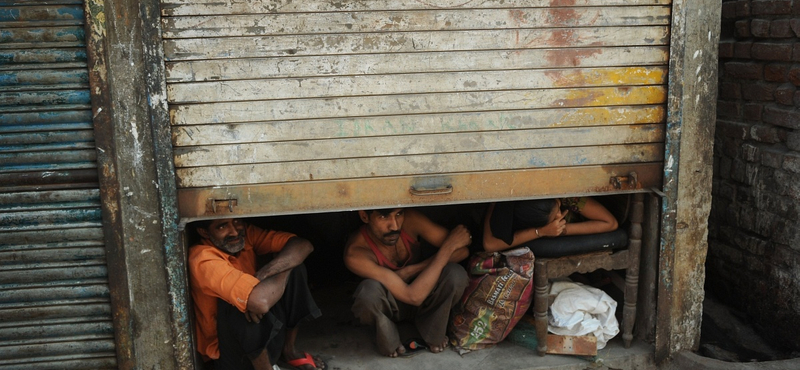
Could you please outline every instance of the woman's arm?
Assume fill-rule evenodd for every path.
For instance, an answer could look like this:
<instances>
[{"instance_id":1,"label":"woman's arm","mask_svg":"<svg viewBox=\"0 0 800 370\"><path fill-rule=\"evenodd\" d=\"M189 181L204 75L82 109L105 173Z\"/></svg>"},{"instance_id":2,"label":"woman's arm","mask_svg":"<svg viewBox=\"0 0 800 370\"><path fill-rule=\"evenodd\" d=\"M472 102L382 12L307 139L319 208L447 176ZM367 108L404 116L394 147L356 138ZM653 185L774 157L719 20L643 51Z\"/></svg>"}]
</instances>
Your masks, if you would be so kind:
<instances>
[{"instance_id":1,"label":"woman's arm","mask_svg":"<svg viewBox=\"0 0 800 370\"><path fill-rule=\"evenodd\" d=\"M548 237L557 236L563 232L566 222L564 218L566 211L550 223L540 228L531 228L519 230L514 233L512 242L510 245L506 243L492 234L490 223L495 204L491 203L487 209L483 225L484 229L483 238L483 244L484 250L491 252L500 251L510 249L532 240L542 237Z\"/></svg>"},{"instance_id":2,"label":"woman's arm","mask_svg":"<svg viewBox=\"0 0 800 370\"><path fill-rule=\"evenodd\" d=\"M618 226L616 218L601 204L597 201L591 198L585 198L586 202L582 209L580 210L580 214L587 220L585 221L566 224L565 232L561 235L577 235L601 233L616 230Z\"/></svg>"}]
</instances>

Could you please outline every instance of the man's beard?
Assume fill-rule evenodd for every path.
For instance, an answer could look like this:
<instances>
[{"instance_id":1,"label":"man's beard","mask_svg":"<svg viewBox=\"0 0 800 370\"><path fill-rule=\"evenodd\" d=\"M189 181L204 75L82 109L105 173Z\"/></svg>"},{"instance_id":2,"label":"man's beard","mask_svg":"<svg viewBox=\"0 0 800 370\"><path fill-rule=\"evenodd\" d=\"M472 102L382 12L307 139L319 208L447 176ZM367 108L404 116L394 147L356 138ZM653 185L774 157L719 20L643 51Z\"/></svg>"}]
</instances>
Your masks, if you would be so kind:
<instances>
[{"instance_id":1,"label":"man's beard","mask_svg":"<svg viewBox=\"0 0 800 370\"><path fill-rule=\"evenodd\" d=\"M226 237L221 240L217 240L211 239L212 243L218 248L230 254L235 254L239 252L244 248L245 240L245 235L243 230L238 236L234 237Z\"/></svg>"}]
</instances>

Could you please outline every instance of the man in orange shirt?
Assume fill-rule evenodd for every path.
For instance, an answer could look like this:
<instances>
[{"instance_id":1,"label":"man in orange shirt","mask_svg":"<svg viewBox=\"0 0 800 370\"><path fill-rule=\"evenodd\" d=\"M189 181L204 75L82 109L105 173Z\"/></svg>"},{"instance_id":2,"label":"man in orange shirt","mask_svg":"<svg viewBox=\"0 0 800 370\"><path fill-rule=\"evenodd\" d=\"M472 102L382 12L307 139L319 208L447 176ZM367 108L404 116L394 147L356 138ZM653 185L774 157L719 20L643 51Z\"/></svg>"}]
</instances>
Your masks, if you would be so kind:
<instances>
[{"instance_id":1,"label":"man in orange shirt","mask_svg":"<svg viewBox=\"0 0 800 370\"><path fill-rule=\"evenodd\" d=\"M273 370L272 364L281 356L289 365L302 370L325 369L326 365L320 359L296 350L295 345L299 323L321 316L308 288L306 271L303 262L313 250L311 243L291 233L262 229L238 219L219 219L194 223L201 241L189 249L189 266L192 295L195 307L198 350L205 360L213 360L215 370L237 370L242 369ZM256 255L266 255L273 257L264 266L256 270Z\"/></svg>"}]
</instances>

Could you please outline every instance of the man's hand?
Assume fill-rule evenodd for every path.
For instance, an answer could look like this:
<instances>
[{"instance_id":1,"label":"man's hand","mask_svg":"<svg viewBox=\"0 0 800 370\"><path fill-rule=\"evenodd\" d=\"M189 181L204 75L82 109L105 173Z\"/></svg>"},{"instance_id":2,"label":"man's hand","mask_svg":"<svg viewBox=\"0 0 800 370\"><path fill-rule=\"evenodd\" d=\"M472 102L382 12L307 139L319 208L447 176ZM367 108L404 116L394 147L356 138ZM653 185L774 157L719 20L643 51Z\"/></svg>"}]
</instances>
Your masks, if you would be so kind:
<instances>
[{"instance_id":1,"label":"man's hand","mask_svg":"<svg viewBox=\"0 0 800 370\"><path fill-rule=\"evenodd\" d=\"M450 231L447 237L442 244L440 249L446 252L451 254L457 250L465 247L471 244L471 235L469 231L464 225L459 225Z\"/></svg>"},{"instance_id":2,"label":"man's hand","mask_svg":"<svg viewBox=\"0 0 800 370\"><path fill-rule=\"evenodd\" d=\"M260 321L263 316L263 314L261 314L255 313L249 310L246 310L245 313L246 318L249 322L260 323Z\"/></svg>"}]
</instances>

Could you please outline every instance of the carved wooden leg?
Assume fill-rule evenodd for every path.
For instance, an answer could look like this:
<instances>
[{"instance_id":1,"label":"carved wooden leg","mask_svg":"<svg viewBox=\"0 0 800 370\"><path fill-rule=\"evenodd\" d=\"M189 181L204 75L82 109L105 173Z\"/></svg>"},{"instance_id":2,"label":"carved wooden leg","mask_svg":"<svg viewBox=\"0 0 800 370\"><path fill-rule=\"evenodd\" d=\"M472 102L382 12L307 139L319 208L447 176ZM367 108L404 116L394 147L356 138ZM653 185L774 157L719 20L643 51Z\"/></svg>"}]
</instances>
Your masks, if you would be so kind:
<instances>
[{"instance_id":1,"label":"carved wooden leg","mask_svg":"<svg viewBox=\"0 0 800 370\"><path fill-rule=\"evenodd\" d=\"M540 356L545 356L547 349L547 341L546 343L548 321L547 317L548 301L548 289L547 267L546 260L536 259L534 266L534 295L533 299L534 307L534 315L537 340L537 351Z\"/></svg>"},{"instance_id":2,"label":"carved wooden leg","mask_svg":"<svg viewBox=\"0 0 800 370\"><path fill-rule=\"evenodd\" d=\"M633 331L636 315L636 307L638 295L638 288L640 257L642 233L642 225L644 204L643 203L644 194L638 193L633 195L633 201L632 208L628 250L629 264L626 271L623 316L623 339L625 348L630 348L633 337Z\"/></svg>"}]
</instances>

